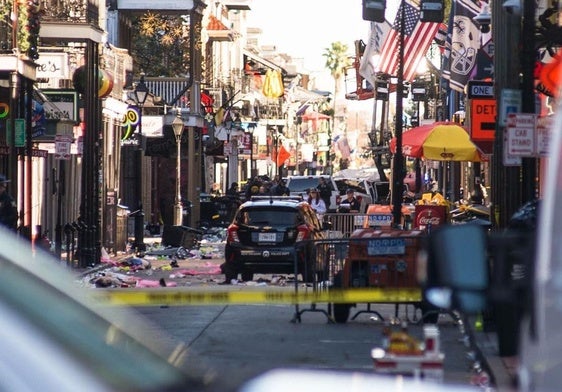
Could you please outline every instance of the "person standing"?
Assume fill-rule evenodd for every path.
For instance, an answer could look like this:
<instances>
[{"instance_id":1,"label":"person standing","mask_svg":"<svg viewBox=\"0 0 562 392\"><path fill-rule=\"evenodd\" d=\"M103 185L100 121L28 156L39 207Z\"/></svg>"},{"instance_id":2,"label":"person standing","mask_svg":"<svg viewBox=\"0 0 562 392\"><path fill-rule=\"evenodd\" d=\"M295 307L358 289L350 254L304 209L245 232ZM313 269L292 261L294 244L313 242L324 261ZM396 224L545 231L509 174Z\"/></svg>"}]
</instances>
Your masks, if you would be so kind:
<instances>
[{"instance_id":1,"label":"person standing","mask_svg":"<svg viewBox=\"0 0 562 392\"><path fill-rule=\"evenodd\" d=\"M330 202L331 200L332 190L324 177L320 177L318 186L317 187L320 197L324 202L326 209L329 209L331 203Z\"/></svg>"},{"instance_id":2,"label":"person standing","mask_svg":"<svg viewBox=\"0 0 562 392\"><path fill-rule=\"evenodd\" d=\"M226 195L233 198L238 198L239 196L239 191L238 184L237 182L233 182L230 187L226 192Z\"/></svg>"},{"instance_id":3,"label":"person standing","mask_svg":"<svg viewBox=\"0 0 562 392\"><path fill-rule=\"evenodd\" d=\"M324 202L320 196L318 190L314 188L309 191L309 194L307 202L312 208L316 213L317 216L321 223L323 220L323 216L326 212L327 208Z\"/></svg>"},{"instance_id":4,"label":"person standing","mask_svg":"<svg viewBox=\"0 0 562 392\"><path fill-rule=\"evenodd\" d=\"M17 228L17 220L18 220L16 203L12 197L7 191L7 185L10 181L6 179L5 175L0 175L0 225L15 231Z\"/></svg>"},{"instance_id":5,"label":"person standing","mask_svg":"<svg viewBox=\"0 0 562 392\"><path fill-rule=\"evenodd\" d=\"M271 188L271 192L273 195L280 196L290 196L290 190L286 185L286 181L285 179L281 179Z\"/></svg>"},{"instance_id":6,"label":"person standing","mask_svg":"<svg viewBox=\"0 0 562 392\"><path fill-rule=\"evenodd\" d=\"M346 198L341 201L338 208L338 212L342 212L346 213L353 212L359 212L360 208L360 202L355 198L353 189L347 189L346 194Z\"/></svg>"}]
</instances>

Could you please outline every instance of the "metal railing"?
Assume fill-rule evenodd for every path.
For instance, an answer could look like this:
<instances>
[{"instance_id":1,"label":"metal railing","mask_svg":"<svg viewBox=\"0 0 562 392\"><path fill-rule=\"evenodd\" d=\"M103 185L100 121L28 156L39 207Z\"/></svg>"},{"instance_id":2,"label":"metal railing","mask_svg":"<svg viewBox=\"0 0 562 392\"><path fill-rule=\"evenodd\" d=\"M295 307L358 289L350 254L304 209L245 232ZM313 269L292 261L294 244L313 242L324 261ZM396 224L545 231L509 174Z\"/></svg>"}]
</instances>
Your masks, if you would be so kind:
<instances>
[{"instance_id":1,"label":"metal railing","mask_svg":"<svg viewBox=\"0 0 562 392\"><path fill-rule=\"evenodd\" d=\"M336 232L340 232L344 238L349 238L355 229L360 229L365 227L367 220L367 215L363 214L353 213L328 213L323 216L324 223L327 223L330 230Z\"/></svg>"}]
</instances>

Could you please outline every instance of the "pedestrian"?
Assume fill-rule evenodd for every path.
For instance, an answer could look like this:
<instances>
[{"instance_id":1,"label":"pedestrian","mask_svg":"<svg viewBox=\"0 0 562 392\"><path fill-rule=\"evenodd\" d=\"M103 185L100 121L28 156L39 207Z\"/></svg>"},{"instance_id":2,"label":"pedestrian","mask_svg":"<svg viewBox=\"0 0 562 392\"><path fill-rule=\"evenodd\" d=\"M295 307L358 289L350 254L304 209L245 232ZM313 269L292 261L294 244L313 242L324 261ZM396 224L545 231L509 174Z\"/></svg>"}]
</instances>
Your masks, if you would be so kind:
<instances>
[{"instance_id":1,"label":"pedestrian","mask_svg":"<svg viewBox=\"0 0 562 392\"><path fill-rule=\"evenodd\" d=\"M238 187L239 187L237 182L233 182L230 187L226 192L226 195L232 198L238 198L239 196L239 192Z\"/></svg>"},{"instance_id":2,"label":"pedestrian","mask_svg":"<svg viewBox=\"0 0 562 392\"><path fill-rule=\"evenodd\" d=\"M285 179L280 179L271 189L271 191L272 195L281 196L290 196L290 189L287 187Z\"/></svg>"},{"instance_id":3,"label":"pedestrian","mask_svg":"<svg viewBox=\"0 0 562 392\"><path fill-rule=\"evenodd\" d=\"M259 190L262 183L259 178L257 176L252 179L248 181L246 188L245 197L246 195L246 200L250 200L252 196L258 195L259 194Z\"/></svg>"},{"instance_id":4,"label":"pedestrian","mask_svg":"<svg viewBox=\"0 0 562 392\"><path fill-rule=\"evenodd\" d=\"M332 189L324 177L320 177L318 186L317 187L320 197L324 202L327 209L329 209L331 202Z\"/></svg>"},{"instance_id":5,"label":"pedestrian","mask_svg":"<svg viewBox=\"0 0 562 392\"><path fill-rule=\"evenodd\" d=\"M341 201L338 208L338 212L342 212L346 213L353 212L359 212L360 208L360 202L355 198L353 189L349 188L346 192L346 198Z\"/></svg>"},{"instance_id":6,"label":"pedestrian","mask_svg":"<svg viewBox=\"0 0 562 392\"><path fill-rule=\"evenodd\" d=\"M5 176L0 174L0 225L15 231L17 228L17 223L18 217L16 204L14 200L11 195L7 191L7 184L11 180L7 180Z\"/></svg>"},{"instance_id":7,"label":"pedestrian","mask_svg":"<svg viewBox=\"0 0 562 392\"><path fill-rule=\"evenodd\" d=\"M316 213L317 216L321 223L323 220L323 216L326 212L327 208L324 202L320 196L318 189L314 188L309 191L308 201L307 199L308 203Z\"/></svg>"}]
</instances>

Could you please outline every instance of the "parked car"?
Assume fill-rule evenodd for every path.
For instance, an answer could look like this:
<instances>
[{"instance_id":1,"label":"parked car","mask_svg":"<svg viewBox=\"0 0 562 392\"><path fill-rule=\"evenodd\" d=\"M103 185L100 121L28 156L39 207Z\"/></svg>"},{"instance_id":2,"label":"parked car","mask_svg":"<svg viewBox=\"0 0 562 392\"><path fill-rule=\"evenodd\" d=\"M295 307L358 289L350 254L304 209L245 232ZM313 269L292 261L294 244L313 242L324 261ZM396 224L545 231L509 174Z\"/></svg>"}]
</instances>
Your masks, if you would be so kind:
<instances>
[{"instance_id":1,"label":"parked car","mask_svg":"<svg viewBox=\"0 0 562 392\"><path fill-rule=\"evenodd\" d=\"M322 225L309 204L299 198L287 196L253 196L251 200L244 203L239 207L231 224L228 228L225 249L225 263L221 266L227 282L237 278L240 273L243 281L252 281L254 273L285 273L289 274L295 272L295 251L297 258L297 272L301 274L305 281L313 281L315 268L313 263L314 257L310 256L312 244L308 247L294 246L301 241L322 239L324 235Z\"/></svg>"},{"instance_id":2,"label":"parked car","mask_svg":"<svg viewBox=\"0 0 562 392\"><path fill-rule=\"evenodd\" d=\"M328 212L332 212L336 211L338 204L338 197L339 193L337 185L331 176L327 175L310 175L302 176L294 175L287 177L287 185L290 190L292 196L301 196L305 201L308 196L308 192L309 190L317 187L320 181L320 177L325 178L326 182L330 185L332 192L329 206L327 206Z\"/></svg>"}]
</instances>

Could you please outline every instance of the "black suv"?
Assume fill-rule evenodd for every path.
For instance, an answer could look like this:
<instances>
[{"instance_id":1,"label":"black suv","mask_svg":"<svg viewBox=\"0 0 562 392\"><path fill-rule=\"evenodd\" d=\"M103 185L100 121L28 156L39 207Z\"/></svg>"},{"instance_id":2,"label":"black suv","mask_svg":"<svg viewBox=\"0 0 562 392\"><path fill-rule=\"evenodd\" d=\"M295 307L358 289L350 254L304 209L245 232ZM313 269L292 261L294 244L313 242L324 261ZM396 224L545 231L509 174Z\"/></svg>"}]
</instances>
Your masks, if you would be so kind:
<instances>
[{"instance_id":1,"label":"black suv","mask_svg":"<svg viewBox=\"0 0 562 392\"><path fill-rule=\"evenodd\" d=\"M303 276L303 280L311 282L314 276L314 258L310 249L314 245L308 240L323 239L324 235L322 225L310 205L299 198L284 196L253 196L251 200L244 203L239 207L232 222L228 228L225 249L225 262L221 267L228 283L233 279L237 279L240 272L243 281L252 281L254 273L285 273L289 274L295 272L295 255L297 259L297 272ZM301 243L302 246L296 244L302 241L309 241Z\"/></svg>"}]
</instances>

